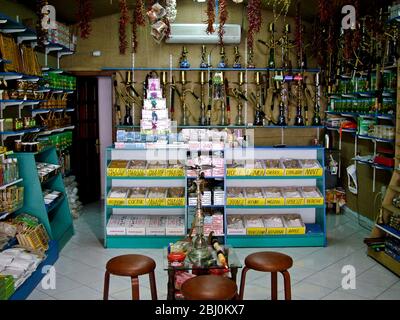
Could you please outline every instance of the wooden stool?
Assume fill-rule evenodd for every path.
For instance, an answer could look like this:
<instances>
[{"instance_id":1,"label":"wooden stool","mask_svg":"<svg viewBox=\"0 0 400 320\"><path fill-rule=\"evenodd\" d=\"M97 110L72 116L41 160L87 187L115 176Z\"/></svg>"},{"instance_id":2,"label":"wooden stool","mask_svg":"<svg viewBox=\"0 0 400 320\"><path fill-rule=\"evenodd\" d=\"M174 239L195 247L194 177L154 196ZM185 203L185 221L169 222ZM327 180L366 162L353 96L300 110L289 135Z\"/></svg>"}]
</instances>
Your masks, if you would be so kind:
<instances>
[{"instance_id":1,"label":"wooden stool","mask_svg":"<svg viewBox=\"0 0 400 320\"><path fill-rule=\"evenodd\" d=\"M155 277L154 271L156 267L155 261L147 256L141 255L131 254L133 255L126 255L118 256L113 258L107 262L104 283L104 288L103 299L108 301L109 289L110 274L118 276L127 276L131 277L132 291L132 300L139 300L139 283L138 276L146 274L149 274L150 285L152 300L157 300L157 295Z\"/></svg>"},{"instance_id":2,"label":"wooden stool","mask_svg":"<svg viewBox=\"0 0 400 320\"><path fill-rule=\"evenodd\" d=\"M290 275L287 270L292 267L293 261L291 257L281 253L273 252L259 252L250 255L246 257L245 262L245 266L242 272L240 288L239 299L243 300L244 291L246 274L249 269L264 272L271 272L271 300L277 300L278 293L277 284L277 272L282 273L284 280L285 300L291 300L291 290Z\"/></svg>"},{"instance_id":3,"label":"wooden stool","mask_svg":"<svg viewBox=\"0 0 400 320\"><path fill-rule=\"evenodd\" d=\"M201 275L190 279L184 282L181 288L182 296L187 300L231 300L235 298L237 294L237 286L235 282L227 278L222 276L210 275Z\"/></svg>"}]
</instances>

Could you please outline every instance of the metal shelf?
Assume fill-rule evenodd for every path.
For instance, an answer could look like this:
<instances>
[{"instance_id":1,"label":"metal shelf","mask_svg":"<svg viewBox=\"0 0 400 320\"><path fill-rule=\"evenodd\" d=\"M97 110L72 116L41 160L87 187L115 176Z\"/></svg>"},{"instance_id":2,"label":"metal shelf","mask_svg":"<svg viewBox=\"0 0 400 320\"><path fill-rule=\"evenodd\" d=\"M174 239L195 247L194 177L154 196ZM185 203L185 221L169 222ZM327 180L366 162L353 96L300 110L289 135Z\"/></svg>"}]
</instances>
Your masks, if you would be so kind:
<instances>
[{"instance_id":1,"label":"metal shelf","mask_svg":"<svg viewBox=\"0 0 400 320\"><path fill-rule=\"evenodd\" d=\"M50 135L54 133L60 133L68 130L72 130L76 127L74 126L69 126L67 127L54 129L46 131L40 133L40 135Z\"/></svg>"},{"instance_id":2,"label":"metal shelf","mask_svg":"<svg viewBox=\"0 0 400 320\"><path fill-rule=\"evenodd\" d=\"M107 179L112 180L185 180L186 177L184 176L173 177L167 176L163 177L147 176L138 176L134 177L122 176L107 176Z\"/></svg>"},{"instance_id":3,"label":"metal shelf","mask_svg":"<svg viewBox=\"0 0 400 320\"><path fill-rule=\"evenodd\" d=\"M364 135L357 134L357 138L358 137L362 139L373 140L377 142L390 143L395 143L395 140L393 139L385 139L372 136Z\"/></svg>"},{"instance_id":4,"label":"metal shelf","mask_svg":"<svg viewBox=\"0 0 400 320\"><path fill-rule=\"evenodd\" d=\"M395 120L395 115L387 114L370 114L362 113L350 112L330 111L325 111L326 114L335 115L340 115L346 117L360 117L387 120Z\"/></svg>"},{"instance_id":5,"label":"metal shelf","mask_svg":"<svg viewBox=\"0 0 400 320\"><path fill-rule=\"evenodd\" d=\"M324 205L296 205L290 206L292 205L274 206L263 205L261 206L245 206L247 205L241 206L231 206L227 205L226 208L229 209L290 209L309 208L323 208L326 206Z\"/></svg>"},{"instance_id":6,"label":"metal shelf","mask_svg":"<svg viewBox=\"0 0 400 320\"><path fill-rule=\"evenodd\" d=\"M212 72L215 71L242 71L246 72L269 71L273 72L278 71L288 72L288 70L279 68L173 68L165 67L151 68L147 67L139 68L128 68L120 67L122 68L110 67L103 67L101 71L208 71ZM317 73L321 70L317 68L310 68L308 69L291 69L290 71L294 73L300 73L304 72L307 73Z\"/></svg>"},{"instance_id":7,"label":"metal shelf","mask_svg":"<svg viewBox=\"0 0 400 320\"><path fill-rule=\"evenodd\" d=\"M17 180L16 180L10 183L0 186L0 190L4 190L11 186L12 186L19 183L23 182L23 179L19 179Z\"/></svg>"},{"instance_id":8,"label":"metal shelf","mask_svg":"<svg viewBox=\"0 0 400 320\"><path fill-rule=\"evenodd\" d=\"M107 205L106 207L110 209L185 209L185 206L132 206L122 205L124 206Z\"/></svg>"},{"instance_id":9,"label":"metal shelf","mask_svg":"<svg viewBox=\"0 0 400 320\"><path fill-rule=\"evenodd\" d=\"M393 228L389 226L385 225L376 224L375 226L380 229L391 235L396 238L400 240L400 231Z\"/></svg>"},{"instance_id":10,"label":"metal shelf","mask_svg":"<svg viewBox=\"0 0 400 320\"><path fill-rule=\"evenodd\" d=\"M18 136L23 135L27 133L32 133L39 132L43 129L41 128L33 128L31 129L27 129L19 131L10 131L0 132L0 136L6 137L11 136Z\"/></svg>"},{"instance_id":11,"label":"metal shelf","mask_svg":"<svg viewBox=\"0 0 400 320\"><path fill-rule=\"evenodd\" d=\"M226 179L229 180L283 180L292 180L290 179L298 180L302 180L306 179L309 180L322 179L325 177L321 176L227 176Z\"/></svg>"}]
</instances>

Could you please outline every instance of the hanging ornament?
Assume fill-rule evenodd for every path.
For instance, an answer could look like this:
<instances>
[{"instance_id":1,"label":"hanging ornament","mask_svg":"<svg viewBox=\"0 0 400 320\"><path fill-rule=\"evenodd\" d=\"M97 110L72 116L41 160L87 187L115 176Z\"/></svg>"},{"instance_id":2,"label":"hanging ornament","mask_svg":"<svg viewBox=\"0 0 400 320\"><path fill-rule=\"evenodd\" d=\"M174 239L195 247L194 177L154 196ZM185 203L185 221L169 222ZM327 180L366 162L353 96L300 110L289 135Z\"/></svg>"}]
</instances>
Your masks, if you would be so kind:
<instances>
[{"instance_id":1,"label":"hanging ornament","mask_svg":"<svg viewBox=\"0 0 400 320\"><path fill-rule=\"evenodd\" d=\"M128 43L126 39L126 26L128 25L129 21L129 17L128 8L126 0L119 0L120 15L119 24L119 43L120 41L119 50L121 55L122 55L126 54L126 50L128 46Z\"/></svg>"},{"instance_id":2,"label":"hanging ornament","mask_svg":"<svg viewBox=\"0 0 400 320\"><path fill-rule=\"evenodd\" d=\"M220 45L223 45L223 37L225 33L224 26L228 18L228 8L227 0L220 0L219 5L219 28L218 32L220 41L219 40Z\"/></svg>"},{"instance_id":3,"label":"hanging ornament","mask_svg":"<svg viewBox=\"0 0 400 320\"><path fill-rule=\"evenodd\" d=\"M211 34L215 32L214 26L215 20L215 0L207 0L207 12L206 10L207 16L207 31L206 29L207 34Z\"/></svg>"},{"instance_id":4,"label":"hanging ornament","mask_svg":"<svg viewBox=\"0 0 400 320\"><path fill-rule=\"evenodd\" d=\"M88 38L92 30L91 29L91 21L93 10L92 1L90 0L77 0L78 6L77 19L78 17L78 25L80 30L80 34L81 38L86 39Z\"/></svg>"},{"instance_id":5,"label":"hanging ornament","mask_svg":"<svg viewBox=\"0 0 400 320\"><path fill-rule=\"evenodd\" d=\"M248 48L253 49L254 39L254 34L259 32L261 28L262 21L261 4L261 0L249 0L248 7L248 24L249 22L247 39L248 43Z\"/></svg>"}]
</instances>

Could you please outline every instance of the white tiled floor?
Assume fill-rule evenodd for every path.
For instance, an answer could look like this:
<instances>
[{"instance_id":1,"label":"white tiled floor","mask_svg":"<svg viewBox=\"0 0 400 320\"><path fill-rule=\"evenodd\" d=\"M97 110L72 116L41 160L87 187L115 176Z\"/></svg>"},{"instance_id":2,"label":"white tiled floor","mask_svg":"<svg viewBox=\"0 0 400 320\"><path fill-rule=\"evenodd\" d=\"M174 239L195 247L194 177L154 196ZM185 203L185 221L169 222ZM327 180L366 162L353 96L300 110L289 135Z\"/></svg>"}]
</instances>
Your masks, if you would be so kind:
<instances>
[{"instance_id":1,"label":"white tiled floor","mask_svg":"<svg viewBox=\"0 0 400 320\"><path fill-rule=\"evenodd\" d=\"M292 278L292 298L298 300L321 299L343 300L376 299L387 299L400 300L400 278L395 275L380 265L366 255L363 238L369 235L368 231L358 226L356 222L343 215L328 214L327 218L328 234L328 247L324 248L315 247L309 248L268 248L267 251L276 251L288 254L294 259L294 266L289 270ZM75 223L76 234L61 252L60 257L55 266L57 271L56 290L45 290L39 285L29 298L37 300L85 300L102 299L104 268L107 261L111 258L120 254L137 253L151 256L157 262L156 279L159 299L166 299L167 291L167 274L162 268L162 249L104 249L102 244L103 232L102 208L100 204L94 204L86 207L83 214ZM245 299L270 299L270 275L261 273L249 271L247 277L245 295ZM111 277L110 290L110 299L131 299L130 282L128 278ZM340 272L344 265L353 265L356 269L356 289L343 290L341 284L344 275ZM149 281L147 277L141 277L140 282L140 298L146 300L150 299ZM243 261L248 254L264 250L261 248L236 249L239 257ZM279 277L279 298L283 300L282 281Z\"/></svg>"}]
</instances>

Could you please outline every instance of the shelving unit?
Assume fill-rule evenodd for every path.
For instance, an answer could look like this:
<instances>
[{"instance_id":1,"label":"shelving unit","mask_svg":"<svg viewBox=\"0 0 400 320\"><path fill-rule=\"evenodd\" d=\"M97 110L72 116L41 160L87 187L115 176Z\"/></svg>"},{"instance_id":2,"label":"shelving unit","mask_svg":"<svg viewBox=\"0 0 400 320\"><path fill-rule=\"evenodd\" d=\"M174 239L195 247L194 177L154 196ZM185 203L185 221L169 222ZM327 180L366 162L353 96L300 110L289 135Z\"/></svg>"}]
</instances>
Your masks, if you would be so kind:
<instances>
[{"instance_id":1,"label":"shelving unit","mask_svg":"<svg viewBox=\"0 0 400 320\"><path fill-rule=\"evenodd\" d=\"M105 202L104 217L104 247L109 248L163 248L172 242L176 242L184 236L113 236L107 234L106 228L109 220L112 215L138 215L142 216L147 215L167 216L172 215L186 216L187 205L183 206L138 206L116 205L108 205ZM185 176L175 177L167 177L115 176L108 176L106 172L105 193L106 200L107 196L112 187L165 187L165 182L168 181L168 187L185 187L187 183ZM106 151L106 159L105 168L107 168L111 160L146 160L146 153L142 150L121 150L109 148ZM185 219L185 226L187 223L187 219Z\"/></svg>"},{"instance_id":2,"label":"shelving unit","mask_svg":"<svg viewBox=\"0 0 400 320\"><path fill-rule=\"evenodd\" d=\"M241 216L250 215L259 215L297 213L301 215L303 220L306 225L306 233L303 235L264 235L260 236L246 235L227 235L227 243L235 247L283 247L288 246L297 247L306 246L324 246L327 244L326 235L326 213L325 202L321 205L294 205L270 206L266 205L262 206L226 206L226 215L237 215ZM261 187L310 186L317 187L325 198L325 174L319 176L260 176L256 177L252 176L227 176L226 181L227 187ZM301 159L316 159L320 163L322 168L325 168L324 149L316 147L308 147L296 148L292 147L280 148L266 147L264 148L256 148L254 153L255 159L278 159L282 158ZM226 161L229 162L233 157L233 153L227 152Z\"/></svg>"},{"instance_id":3,"label":"shelving unit","mask_svg":"<svg viewBox=\"0 0 400 320\"><path fill-rule=\"evenodd\" d=\"M384 238L391 236L400 239L400 233L399 231L388 226L391 215L400 215L400 209L395 207L392 202L392 200L400 195L400 188L399 184L400 178L400 161L399 157L400 153L400 147L398 142L400 141L400 124L396 117L396 132L395 155L395 165L389 185L382 204L382 210L371 233L371 238ZM368 248L368 255L399 276L400 276L400 261L396 260L384 251L377 252L371 248ZM396 112L397 118L400 113L400 60L398 60L397 65L397 108Z\"/></svg>"},{"instance_id":4,"label":"shelving unit","mask_svg":"<svg viewBox=\"0 0 400 320\"><path fill-rule=\"evenodd\" d=\"M236 247L268 247L291 246L326 246L326 231L325 204L304 205L262 206L237 206L227 205L225 195L225 203L221 205L204 205L205 210L214 209L224 213L224 235L220 237L223 242ZM306 233L302 235L256 236L239 236L229 235L227 231L227 215L263 214L296 213L301 215L306 225ZM257 187L276 186L280 187L287 186L317 186L323 196L325 192L325 175L297 176L226 176L226 166L234 154L234 150L224 150L225 158L225 177L206 177L206 179L214 179L223 180L224 190L226 196L226 187L237 186L243 187L248 186ZM190 229L194 207L187 202L185 206L173 207L163 206L155 207L147 206L105 205L105 215L104 222L106 227L112 214L129 215L185 215L186 231ZM168 186L176 186L185 187L186 193L186 199L188 199L188 182L194 177L116 177L108 176L106 180L105 198L112 187L144 187L165 186L165 179L168 179ZM283 157L298 159L316 159L324 169L324 149L316 147L271 148L257 148L254 153L257 159L279 159ZM183 238L185 236L178 237L160 236L156 237L148 236L108 236L105 228L105 247L111 248L161 247ZM107 152L106 168L111 160L146 160L146 152L142 150L124 150L109 148ZM180 161L185 161L186 152L182 152Z\"/></svg>"},{"instance_id":5,"label":"shelving unit","mask_svg":"<svg viewBox=\"0 0 400 320\"><path fill-rule=\"evenodd\" d=\"M42 162L54 164L58 164L58 157L55 148L45 148L42 152L36 153L16 153L11 156L17 158L20 168L20 175L23 179L22 185L25 187L24 198L24 206L16 213L27 213L38 218L41 223L43 224L51 239L56 241L60 251L70 239L74 233L73 223L63 182L62 174L60 172L50 179L42 183L40 182L36 166L36 162ZM47 187L50 189L61 192L63 196L57 204L51 211L51 216L45 205L42 190L43 187Z\"/></svg>"}]
</instances>

